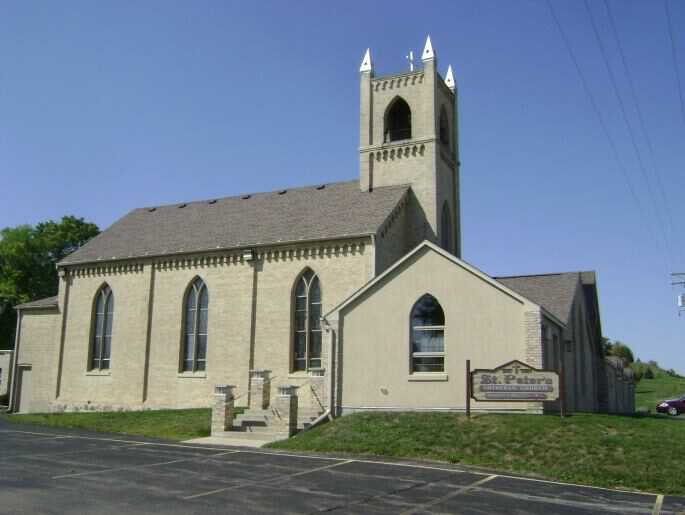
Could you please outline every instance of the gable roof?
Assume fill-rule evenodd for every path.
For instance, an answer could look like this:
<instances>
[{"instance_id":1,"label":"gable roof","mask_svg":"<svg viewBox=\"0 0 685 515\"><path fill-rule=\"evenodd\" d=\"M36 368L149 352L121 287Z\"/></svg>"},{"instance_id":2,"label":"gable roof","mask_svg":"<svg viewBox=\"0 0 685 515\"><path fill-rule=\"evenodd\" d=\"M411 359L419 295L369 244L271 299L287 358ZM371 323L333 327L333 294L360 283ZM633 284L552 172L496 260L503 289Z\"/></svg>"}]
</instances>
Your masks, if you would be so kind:
<instances>
[{"instance_id":1,"label":"gable roof","mask_svg":"<svg viewBox=\"0 0 685 515\"><path fill-rule=\"evenodd\" d=\"M572 305L581 277L581 272L519 276L503 277L495 277L496 280L547 309L565 324L568 323ZM584 272L588 274L595 274L592 272Z\"/></svg>"},{"instance_id":2,"label":"gable roof","mask_svg":"<svg viewBox=\"0 0 685 515\"><path fill-rule=\"evenodd\" d=\"M328 312L321 318L325 319L334 313L338 312L345 308L380 283L387 277L403 266L415 255L425 249L435 252L445 258L449 261L481 279L485 282L521 303L528 302L536 303L531 299L527 298L515 290L502 283L497 281L483 272L450 253L428 240L425 240L405 255L382 273L369 281L363 286ZM549 315L554 317L554 313Z\"/></svg>"},{"instance_id":3,"label":"gable roof","mask_svg":"<svg viewBox=\"0 0 685 515\"><path fill-rule=\"evenodd\" d=\"M409 189L408 185L380 187L370 192L361 192L358 181L350 181L270 192L156 207L135 209L59 263L60 266L91 262L245 247L258 245L342 238L375 234Z\"/></svg>"},{"instance_id":4,"label":"gable roof","mask_svg":"<svg viewBox=\"0 0 685 515\"><path fill-rule=\"evenodd\" d=\"M15 306L14 309L40 309L53 308L58 306L58 296L53 296L44 298L29 302L21 304Z\"/></svg>"}]
</instances>

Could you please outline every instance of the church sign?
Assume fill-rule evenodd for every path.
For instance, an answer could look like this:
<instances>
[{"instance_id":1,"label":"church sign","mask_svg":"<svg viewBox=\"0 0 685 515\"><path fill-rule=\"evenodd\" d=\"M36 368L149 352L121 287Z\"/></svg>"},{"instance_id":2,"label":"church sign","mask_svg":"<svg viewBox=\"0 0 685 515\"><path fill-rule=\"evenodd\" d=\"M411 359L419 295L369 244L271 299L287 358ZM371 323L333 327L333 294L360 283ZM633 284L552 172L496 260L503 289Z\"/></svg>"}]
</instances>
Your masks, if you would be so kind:
<instances>
[{"instance_id":1,"label":"church sign","mask_svg":"<svg viewBox=\"0 0 685 515\"><path fill-rule=\"evenodd\" d=\"M494 369L477 369L471 372L470 389L471 396L474 400L481 401L553 401L559 399L559 376L557 372L550 370L543 370L534 368L522 362L514 360Z\"/></svg>"}]
</instances>

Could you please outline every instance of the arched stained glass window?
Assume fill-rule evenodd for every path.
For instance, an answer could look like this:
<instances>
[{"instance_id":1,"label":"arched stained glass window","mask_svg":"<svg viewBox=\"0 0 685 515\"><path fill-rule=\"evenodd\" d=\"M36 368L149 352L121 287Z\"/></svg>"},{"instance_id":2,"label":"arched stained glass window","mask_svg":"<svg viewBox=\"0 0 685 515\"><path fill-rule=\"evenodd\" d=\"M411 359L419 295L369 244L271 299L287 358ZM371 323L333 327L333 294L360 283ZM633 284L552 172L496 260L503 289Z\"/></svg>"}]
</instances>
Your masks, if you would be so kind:
<instances>
[{"instance_id":1,"label":"arched stained glass window","mask_svg":"<svg viewBox=\"0 0 685 515\"><path fill-rule=\"evenodd\" d=\"M105 370L110 368L110 360L114 306L114 297L110 287L106 284L100 288L96 294L94 306L94 314L91 345L91 352L89 370Z\"/></svg>"},{"instance_id":2,"label":"arched stained glass window","mask_svg":"<svg viewBox=\"0 0 685 515\"><path fill-rule=\"evenodd\" d=\"M206 371L208 327L208 290L202 279L196 278L188 288L184 303L184 321L181 362L181 370L185 372Z\"/></svg>"},{"instance_id":3,"label":"arched stained glass window","mask_svg":"<svg viewBox=\"0 0 685 515\"><path fill-rule=\"evenodd\" d=\"M424 294L414 305L411 312L410 328L411 352L411 372L444 372L444 339L445 319L443 310L437 300L431 294Z\"/></svg>"},{"instance_id":4,"label":"arched stained glass window","mask_svg":"<svg viewBox=\"0 0 685 515\"><path fill-rule=\"evenodd\" d=\"M320 322L321 312L321 296L320 283L318 277L311 269L307 269L302 274L297 282L294 294L294 318L293 371L300 371L322 367L322 334Z\"/></svg>"}]
</instances>

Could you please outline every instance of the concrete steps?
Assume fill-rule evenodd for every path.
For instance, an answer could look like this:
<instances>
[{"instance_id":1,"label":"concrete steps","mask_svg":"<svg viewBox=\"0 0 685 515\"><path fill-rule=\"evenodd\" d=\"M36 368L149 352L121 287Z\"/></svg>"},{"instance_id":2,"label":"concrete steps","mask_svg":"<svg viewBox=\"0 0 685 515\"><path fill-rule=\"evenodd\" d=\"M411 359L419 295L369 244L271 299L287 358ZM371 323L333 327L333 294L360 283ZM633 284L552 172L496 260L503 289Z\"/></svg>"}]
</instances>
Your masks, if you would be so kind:
<instances>
[{"instance_id":1,"label":"concrete steps","mask_svg":"<svg viewBox=\"0 0 685 515\"><path fill-rule=\"evenodd\" d=\"M248 409L234 419L233 426L233 431L248 432L268 432L269 428L274 420L281 420L277 411L271 408L262 410L254 409ZM318 410L306 408L298 411L298 431L306 428L323 413L323 410Z\"/></svg>"}]
</instances>

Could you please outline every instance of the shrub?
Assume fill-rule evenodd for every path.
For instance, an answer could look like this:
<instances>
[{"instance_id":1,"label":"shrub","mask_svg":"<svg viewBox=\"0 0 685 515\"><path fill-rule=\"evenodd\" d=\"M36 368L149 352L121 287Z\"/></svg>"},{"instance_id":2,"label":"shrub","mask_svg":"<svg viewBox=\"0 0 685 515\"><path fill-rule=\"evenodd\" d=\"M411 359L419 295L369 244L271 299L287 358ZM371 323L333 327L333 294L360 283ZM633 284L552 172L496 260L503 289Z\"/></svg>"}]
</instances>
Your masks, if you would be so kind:
<instances>
[{"instance_id":1,"label":"shrub","mask_svg":"<svg viewBox=\"0 0 685 515\"><path fill-rule=\"evenodd\" d=\"M643 375L644 378L647 379L654 379L654 373L651 367L648 367L645 371Z\"/></svg>"}]
</instances>

